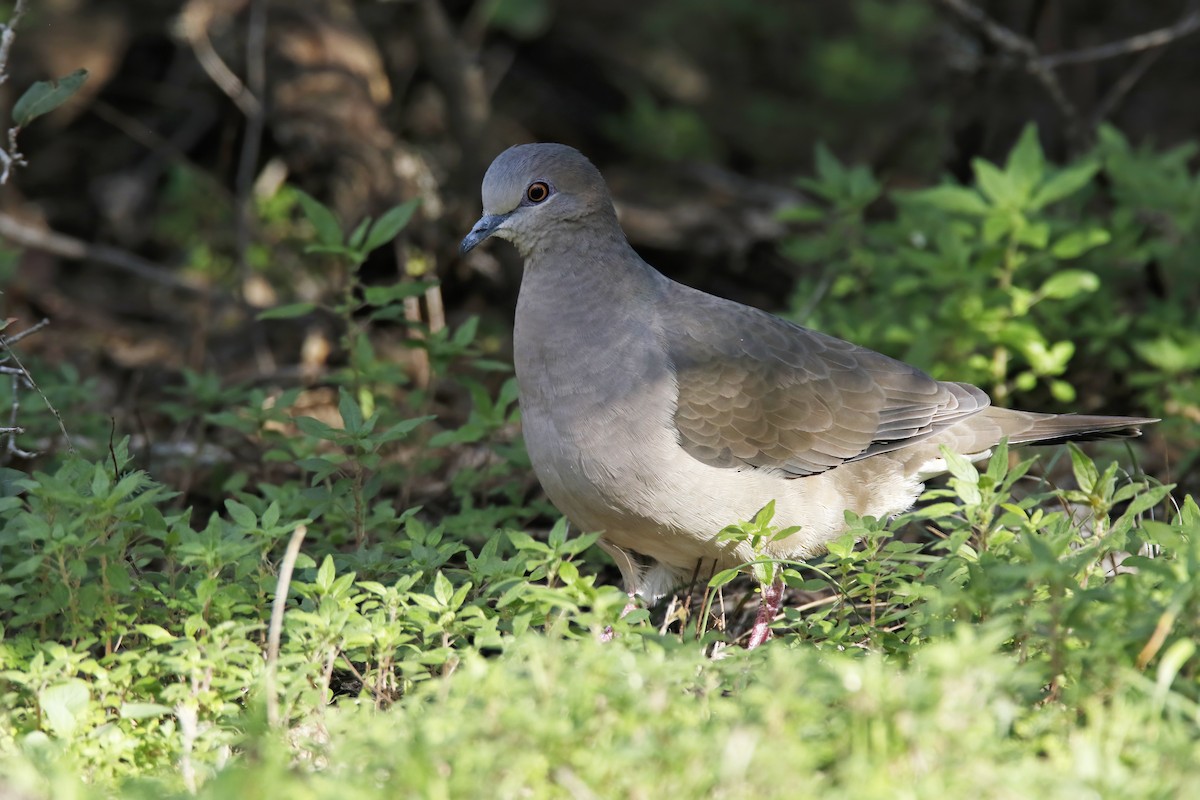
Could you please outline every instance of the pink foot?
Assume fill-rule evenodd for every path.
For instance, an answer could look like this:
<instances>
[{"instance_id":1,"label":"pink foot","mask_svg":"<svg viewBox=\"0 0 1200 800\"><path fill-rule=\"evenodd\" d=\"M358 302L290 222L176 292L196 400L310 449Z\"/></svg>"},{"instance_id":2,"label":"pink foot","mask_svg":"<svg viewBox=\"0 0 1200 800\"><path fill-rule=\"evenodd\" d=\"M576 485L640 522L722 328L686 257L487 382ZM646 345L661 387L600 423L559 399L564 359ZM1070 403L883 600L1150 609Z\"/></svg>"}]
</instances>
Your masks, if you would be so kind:
<instances>
[{"instance_id":1,"label":"pink foot","mask_svg":"<svg viewBox=\"0 0 1200 800\"><path fill-rule=\"evenodd\" d=\"M600 637L600 641L605 642L611 641L615 636L612 626L606 626ZM623 618L636 609L637 606L632 596L621 613L620 617Z\"/></svg>"},{"instance_id":2,"label":"pink foot","mask_svg":"<svg viewBox=\"0 0 1200 800\"><path fill-rule=\"evenodd\" d=\"M747 649L754 649L772 637L769 626L780 610L784 597L784 585L781 578L777 578L770 586L762 586L760 604L754 625L753 625L747 645Z\"/></svg>"}]
</instances>

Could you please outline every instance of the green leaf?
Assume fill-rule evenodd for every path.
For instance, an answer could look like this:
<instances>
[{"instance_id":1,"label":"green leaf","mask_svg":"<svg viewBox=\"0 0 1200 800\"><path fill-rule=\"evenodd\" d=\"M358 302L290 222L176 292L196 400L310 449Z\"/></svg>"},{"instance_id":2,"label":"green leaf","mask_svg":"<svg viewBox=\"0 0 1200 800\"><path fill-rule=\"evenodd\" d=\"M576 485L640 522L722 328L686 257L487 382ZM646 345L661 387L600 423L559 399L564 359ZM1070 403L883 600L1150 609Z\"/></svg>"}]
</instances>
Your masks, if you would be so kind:
<instances>
[{"instance_id":1,"label":"green leaf","mask_svg":"<svg viewBox=\"0 0 1200 800\"><path fill-rule=\"evenodd\" d=\"M1028 205L1030 210L1037 211L1046 206L1076 193L1089 184L1100 167L1098 162L1089 160L1072 165L1058 172L1042 184L1034 194Z\"/></svg>"},{"instance_id":2,"label":"green leaf","mask_svg":"<svg viewBox=\"0 0 1200 800\"><path fill-rule=\"evenodd\" d=\"M775 513L775 500L771 499L755 515L753 519L754 526L765 527L769 525L773 518Z\"/></svg>"},{"instance_id":3,"label":"green leaf","mask_svg":"<svg viewBox=\"0 0 1200 800\"><path fill-rule=\"evenodd\" d=\"M816 173L820 181L828 185L840 187L845 171L843 165L824 143L818 142L814 148Z\"/></svg>"},{"instance_id":4,"label":"green leaf","mask_svg":"<svg viewBox=\"0 0 1200 800\"><path fill-rule=\"evenodd\" d=\"M36 572L43 562L45 555L41 553L36 553L3 570L3 577L7 581L19 578L25 577Z\"/></svg>"},{"instance_id":5,"label":"green leaf","mask_svg":"<svg viewBox=\"0 0 1200 800\"><path fill-rule=\"evenodd\" d=\"M12 117L15 124L20 127L24 127L37 118L59 107L79 90L88 77L88 70L79 69L57 80L36 82L27 89L13 106Z\"/></svg>"},{"instance_id":6,"label":"green leaf","mask_svg":"<svg viewBox=\"0 0 1200 800\"><path fill-rule=\"evenodd\" d=\"M332 211L326 206L305 192L297 188L293 188L304 213L316 231L318 241L324 246L341 248L343 241L341 225Z\"/></svg>"},{"instance_id":7,"label":"green leaf","mask_svg":"<svg viewBox=\"0 0 1200 800\"><path fill-rule=\"evenodd\" d=\"M323 439L330 440L337 438L340 431L315 418L306 416L296 417L292 420L303 433Z\"/></svg>"},{"instance_id":8,"label":"green leaf","mask_svg":"<svg viewBox=\"0 0 1200 800\"><path fill-rule=\"evenodd\" d=\"M557 550L565 543L568 531L568 524L565 518L560 518L551 529L547 537L548 543L552 549Z\"/></svg>"},{"instance_id":9,"label":"green leaf","mask_svg":"<svg viewBox=\"0 0 1200 800\"><path fill-rule=\"evenodd\" d=\"M168 631L159 625L146 623L136 625L135 629L153 643L159 643L172 641L176 638Z\"/></svg>"},{"instance_id":10,"label":"green leaf","mask_svg":"<svg viewBox=\"0 0 1200 800\"><path fill-rule=\"evenodd\" d=\"M91 699L89 687L85 682L79 679L70 679L44 689L38 697L41 710L52 732L63 738L68 738L74 733Z\"/></svg>"},{"instance_id":11,"label":"green leaf","mask_svg":"<svg viewBox=\"0 0 1200 800\"><path fill-rule=\"evenodd\" d=\"M987 476L993 480L997 485L1001 482L1008 471L1009 465L1009 452L1007 438L1005 438L994 448L994 452L988 463L986 472Z\"/></svg>"},{"instance_id":12,"label":"green leaf","mask_svg":"<svg viewBox=\"0 0 1200 800\"><path fill-rule=\"evenodd\" d=\"M533 39L545 32L552 18L552 8L549 0L496 0L486 6L490 24L507 32L519 39Z\"/></svg>"},{"instance_id":13,"label":"green leaf","mask_svg":"<svg viewBox=\"0 0 1200 800\"><path fill-rule=\"evenodd\" d=\"M445 607L450 605L450 601L453 594L453 588L450 582L441 571L438 571L434 580L433 593L435 598L441 606Z\"/></svg>"},{"instance_id":14,"label":"green leaf","mask_svg":"<svg viewBox=\"0 0 1200 800\"><path fill-rule=\"evenodd\" d=\"M1094 493L1099 477L1099 472L1093 461L1086 456L1073 442L1068 444L1073 470L1077 484L1082 491L1088 494Z\"/></svg>"},{"instance_id":15,"label":"green leaf","mask_svg":"<svg viewBox=\"0 0 1200 800\"><path fill-rule=\"evenodd\" d=\"M1175 484L1166 484L1147 488L1136 496L1130 503L1123 516L1133 518L1142 514L1161 503L1169 494Z\"/></svg>"},{"instance_id":16,"label":"green leaf","mask_svg":"<svg viewBox=\"0 0 1200 800\"><path fill-rule=\"evenodd\" d=\"M970 484L977 484L979 480L979 473L975 466L963 456L943 446L940 449L943 457L945 458L948 470L953 477Z\"/></svg>"},{"instance_id":17,"label":"green leaf","mask_svg":"<svg viewBox=\"0 0 1200 800\"><path fill-rule=\"evenodd\" d=\"M1048 224L1044 222L1037 222L1028 224L1019 229L1018 241L1031 247L1037 250L1044 250L1048 244L1050 233Z\"/></svg>"},{"instance_id":18,"label":"green leaf","mask_svg":"<svg viewBox=\"0 0 1200 800\"><path fill-rule=\"evenodd\" d=\"M1050 346L1037 338L1026 342L1020 347L1021 353L1025 356L1036 375L1057 375L1062 373L1075 351L1075 344L1068 340L1059 341Z\"/></svg>"},{"instance_id":19,"label":"green leaf","mask_svg":"<svg viewBox=\"0 0 1200 800\"><path fill-rule=\"evenodd\" d=\"M1018 200L1023 203L1028 199L1035 186L1041 182L1045 168L1044 155L1038 139L1037 126L1030 122L1024 128L1016 145L1011 152L1006 163L1005 170Z\"/></svg>"},{"instance_id":20,"label":"green leaf","mask_svg":"<svg viewBox=\"0 0 1200 800\"><path fill-rule=\"evenodd\" d=\"M1051 249L1051 254L1056 258L1062 260L1073 259L1096 247L1107 244L1111 239L1109 232L1103 228L1093 227L1068 233L1057 241Z\"/></svg>"},{"instance_id":21,"label":"green leaf","mask_svg":"<svg viewBox=\"0 0 1200 800\"><path fill-rule=\"evenodd\" d=\"M1183 342L1165 334L1153 340L1134 341L1133 347L1136 353L1144 360L1158 369L1173 375L1200 369L1200 335L1192 336L1181 336Z\"/></svg>"},{"instance_id":22,"label":"green leaf","mask_svg":"<svg viewBox=\"0 0 1200 800\"><path fill-rule=\"evenodd\" d=\"M708 584L709 588L719 588L729 583L735 579L740 572L740 568L730 568L718 572L710 578Z\"/></svg>"},{"instance_id":23,"label":"green leaf","mask_svg":"<svg viewBox=\"0 0 1200 800\"><path fill-rule=\"evenodd\" d=\"M363 428L363 417L361 409L350 391L342 390L339 394L339 400L338 407L345 431L351 434L359 434Z\"/></svg>"},{"instance_id":24,"label":"green leaf","mask_svg":"<svg viewBox=\"0 0 1200 800\"><path fill-rule=\"evenodd\" d=\"M140 719L163 716L174 712L171 707L155 703L133 702L122 703L120 707L120 716L125 719Z\"/></svg>"},{"instance_id":25,"label":"green leaf","mask_svg":"<svg viewBox=\"0 0 1200 800\"><path fill-rule=\"evenodd\" d=\"M986 215L990 208L977 191L971 188L951 185L947 184L933 188L905 193L903 197L941 210L978 216Z\"/></svg>"},{"instance_id":26,"label":"green leaf","mask_svg":"<svg viewBox=\"0 0 1200 800\"><path fill-rule=\"evenodd\" d=\"M1160 658L1156 672L1155 691L1154 696L1160 709L1165 705L1167 696L1171 686L1184 664L1192 658L1197 648L1195 642L1190 639L1183 638L1175 641L1167 648Z\"/></svg>"},{"instance_id":27,"label":"green leaf","mask_svg":"<svg viewBox=\"0 0 1200 800\"><path fill-rule=\"evenodd\" d=\"M510 541L517 550L544 553L549 553L550 549L546 544L535 539L528 534L521 531L509 530L506 533Z\"/></svg>"},{"instance_id":28,"label":"green leaf","mask_svg":"<svg viewBox=\"0 0 1200 800\"><path fill-rule=\"evenodd\" d=\"M855 543L855 538L853 534L844 534L827 543L827 549L830 555L837 559L843 560L851 558L854 551Z\"/></svg>"},{"instance_id":29,"label":"green leaf","mask_svg":"<svg viewBox=\"0 0 1200 800\"><path fill-rule=\"evenodd\" d=\"M1068 403L1073 402L1076 398L1076 392L1074 387L1066 381L1059 379L1055 379L1050 382L1050 391L1052 396L1057 400L1064 403Z\"/></svg>"},{"instance_id":30,"label":"green leaf","mask_svg":"<svg viewBox=\"0 0 1200 800\"><path fill-rule=\"evenodd\" d=\"M562 562L558 568L558 576L561 581L568 585L572 585L578 582L580 577L578 569L572 562Z\"/></svg>"},{"instance_id":31,"label":"green leaf","mask_svg":"<svg viewBox=\"0 0 1200 800\"><path fill-rule=\"evenodd\" d=\"M367 230L371 223L372 219L369 215L359 223L347 239L346 243L349 248L355 250L359 250L366 236Z\"/></svg>"},{"instance_id":32,"label":"green leaf","mask_svg":"<svg viewBox=\"0 0 1200 800\"><path fill-rule=\"evenodd\" d=\"M317 573L315 584L322 593L328 593L332 585L335 578L335 566L331 555L326 555Z\"/></svg>"},{"instance_id":33,"label":"green leaf","mask_svg":"<svg viewBox=\"0 0 1200 800\"><path fill-rule=\"evenodd\" d=\"M418 426L425 423L436 419L436 415L429 415L401 421L391 426L377 435L374 439L380 443L393 441L404 437Z\"/></svg>"},{"instance_id":34,"label":"green leaf","mask_svg":"<svg viewBox=\"0 0 1200 800\"><path fill-rule=\"evenodd\" d=\"M811 205L795 205L786 207L778 212L774 217L781 222L794 222L805 223L818 222L826 218L828 214L824 209Z\"/></svg>"},{"instance_id":35,"label":"green leaf","mask_svg":"<svg viewBox=\"0 0 1200 800\"><path fill-rule=\"evenodd\" d=\"M1100 280L1094 273L1084 270L1063 270L1052 275L1040 288L1039 293L1044 297L1052 299L1067 299L1085 293L1096 291L1100 285Z\"/></svg>"},{"instance_id":36,"label":"green leaf","mask_svg":"<svg viewBox=\"0 0 1200 800\"><path fill-rule=\"evenodd\" d=\"M244 529L256 529L258 525L257 517L251 509L235 500L228 498L225 502L225 506L234 522L240 527Z\"/></svg>"},{"instance_id":37,"label":"green leaf","mask_svg":"<svg viewBox=\"0 0 1200 800\"><path fill-rule=\"evenodd\" d=\"M276 525L280 517L280 508L278 502L273 500L264 512L262 516L262 527L269 530Z\"/></svg>"},{"instance_id":38,"label":"green leaf","mask_svg":"<svg viewBox=\"0 0 1200 800\"><path fill-rule=\"evenodd\" d=\"M409 281L405 280L386 286L372 286L365 289L363 295L365 302L373 306L387 306L399 300L422 295L435 284L431 282L419 281Z\"/></svg>"},{"instance_id":39,"label":"green leaf","mask_svg":"<svg viewBox=\"0 0 1200 800\"><path fill-rule=\"evenodd\" d=\"M420 200L415 198L386 211L371 228L365 244L363 250L368 253L392 240L402 230L408 225L419 204Z\"/></svg>"},{"instance_id":40,"label":"green leaf","mask_svg":"<svg viewBox=\"0 0 1200 800\"><path fill-rule=\"evenodd\" d=\"M1011 179L994 165L982 159L977 158L972 161L972 166L980 189L986 197L992 200L995 205L1009 208L1018 206L1018 193Z\"/></svg>"},{"instance_id":41,"label":"green leaf","mask_svg":"<svg viewBox=\"0 0 1200 800\"><path fill-rule=\"evenodd\" d=\"M300 317L311 313L316 307L315 303L307 302L302 302L275 307L262 311L257 316L257 320L276 319L288 319Z\"/></svg>"}]
</instances>

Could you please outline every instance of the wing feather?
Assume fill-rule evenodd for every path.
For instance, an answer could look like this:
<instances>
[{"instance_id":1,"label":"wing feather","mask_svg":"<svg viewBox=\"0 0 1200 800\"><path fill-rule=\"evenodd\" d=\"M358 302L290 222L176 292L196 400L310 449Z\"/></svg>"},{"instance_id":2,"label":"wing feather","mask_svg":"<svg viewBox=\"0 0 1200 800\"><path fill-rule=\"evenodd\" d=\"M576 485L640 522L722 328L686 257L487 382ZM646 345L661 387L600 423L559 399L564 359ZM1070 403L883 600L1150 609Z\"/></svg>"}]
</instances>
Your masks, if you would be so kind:
<instances>
[{"instance_id":1,"label":"wing feather","mask_svg":"<svg viewBox=\"0 0 1200 800\"><path fill-rule=\"evenodd\" d=\"M844 463L914 444L986 408L991 402L984 392L970 385L937 381L914 367L866 349L793 324L755 309L724 300L672 283L662 305L663 334L678 382L675 424L682 448L700 461L716 467L773 469L797 477L819 473Z\"/></svg>"}]
</instances>

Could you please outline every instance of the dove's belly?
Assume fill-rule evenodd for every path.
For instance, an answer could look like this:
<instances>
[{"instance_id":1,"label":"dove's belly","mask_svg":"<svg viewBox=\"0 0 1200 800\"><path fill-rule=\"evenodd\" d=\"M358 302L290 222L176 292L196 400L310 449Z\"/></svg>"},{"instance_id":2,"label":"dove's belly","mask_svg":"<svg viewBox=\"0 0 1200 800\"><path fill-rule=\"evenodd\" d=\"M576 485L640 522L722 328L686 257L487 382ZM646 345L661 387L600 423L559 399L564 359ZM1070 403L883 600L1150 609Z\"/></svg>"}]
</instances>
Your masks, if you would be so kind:
<instances>
[{"instance_id":1,"label":"dove's belly","mask_svg":"<svg viewBox=\"0 0 1200 800\"><path fill-rule=\"evenodd\" d=\"M787 479L766 469L714 467L694 459L681 447L675 421L677 385L665 348L658 346L657 319L652 310L627 307L623 316L593 315L585 337L562 330L564 314L578 313L546 300L560 295L537 283L553 279L547 274L526 274L518 306L514 353L526 445L538 478L552 503L583 532L600 532L606 545L659 561L669 574L648 580L645 572L617 559L629 591L651 597L671 588L671 577L685 579L703 558L724 569L754 559L749 547L718 542L719 532L728 525L753 518L770 500L776 502L775 527L801 526L797 533L768 547L772 556L803 559L816 554L845 529L845 510L881 518L908 509L919 494L922 484L889 456L878 456L810 477Z\"/></svg>"},{"instance_id":2,"label":"dove's belly","mask_svg":"<svg viewBox=\"0 0 1200 800\"><path fill-rule=\"evenodd\" d=\"M685 579L703 558L703 569L733 567L755 558L748 546L720 542L717 535L728 525L753 518L770 500L776 503L773 527L801 526L799 532L767 548L775 557L802 559L821 553L829 541L845 531L845 510L883 518L910 508L923 486L888 454L844 465L837 470L801 478L786 478L768 470L711 467L693 458L680 447L673 422L674 405L641 396L611 398L584 414L575 406L583 399L577 394L568 398L522 397L525 440L536 473L549 498L573 525L585 532L601 532L604 542L655 560ZM651 398L671 395L650 391Z\"/></svg>"}]
</instances>

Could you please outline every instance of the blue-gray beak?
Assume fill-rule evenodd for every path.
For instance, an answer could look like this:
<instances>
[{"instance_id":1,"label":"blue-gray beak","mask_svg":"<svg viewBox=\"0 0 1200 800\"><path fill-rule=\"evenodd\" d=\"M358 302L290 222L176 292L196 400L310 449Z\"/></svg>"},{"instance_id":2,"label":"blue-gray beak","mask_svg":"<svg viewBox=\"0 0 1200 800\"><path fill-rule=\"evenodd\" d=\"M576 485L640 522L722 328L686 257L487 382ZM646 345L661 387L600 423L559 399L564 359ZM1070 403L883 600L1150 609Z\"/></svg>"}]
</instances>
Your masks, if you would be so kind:
<instances>
[{"instance_id":1,"label":"blue-gray beak","mask_svg":"<svg viewBox=\"0 0 1200 800\"><path fill-rule=\"evenodd\" d=\"M498 227L508 218L507 214L483 215L475 224L469 233L462 241L460 247L460 253L465 254L492 235Z\"/></svg>"}]
</instances>

